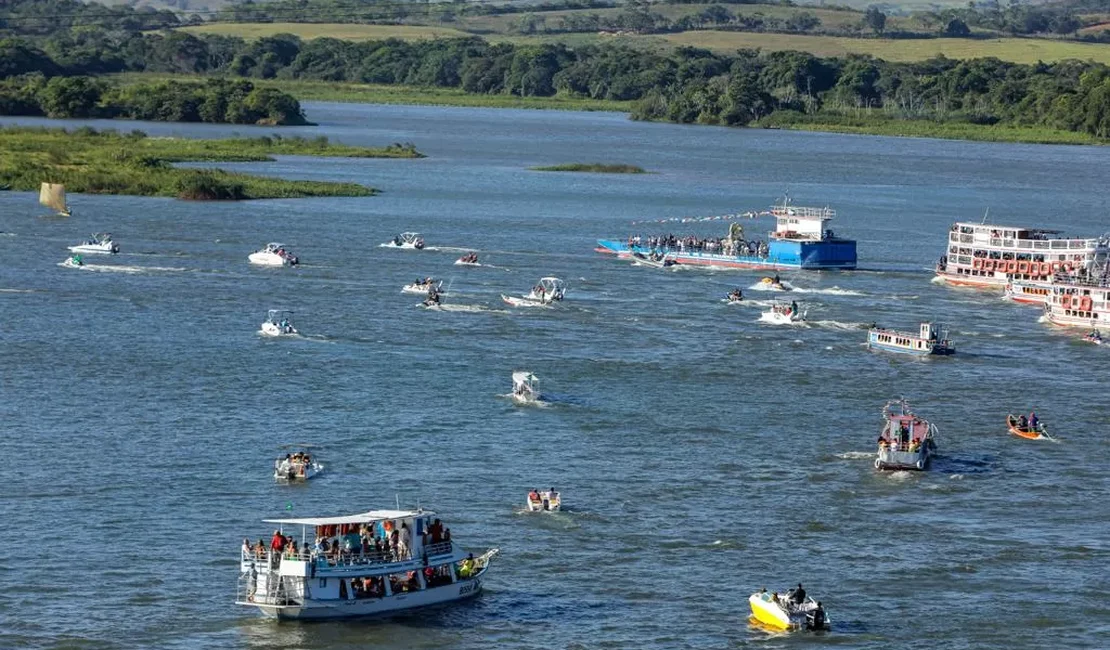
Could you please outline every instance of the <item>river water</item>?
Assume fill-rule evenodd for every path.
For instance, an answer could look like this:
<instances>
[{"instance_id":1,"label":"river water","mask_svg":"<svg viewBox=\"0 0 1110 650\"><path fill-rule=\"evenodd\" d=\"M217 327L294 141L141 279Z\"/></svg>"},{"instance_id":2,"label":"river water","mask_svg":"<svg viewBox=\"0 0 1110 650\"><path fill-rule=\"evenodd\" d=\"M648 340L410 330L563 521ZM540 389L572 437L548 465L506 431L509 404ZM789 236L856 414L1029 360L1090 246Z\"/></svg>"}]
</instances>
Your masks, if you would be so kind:
<instances>
[{"instance_id":1,"label":"river water","mask_svg":"<svg viewBox=\"0 0 1110 650\"><path fill-rule=\"evenodd\" d=\"M697 647L991 648L1106 647L1110 642L1107 445L1110 402L1102 375L1107 352L1039 322L1037 309L1005 303L995 293L945 288L929 281L952 220L982 218L1094 236L1106 230L1110 149L973 143L635 123L615 114L327 104L306 105L318 127L280 129L359 145L411 141L430 157L412 161L291 158L231 167L270 175L363 182L384 192L371 198L198 203L152 198L71 195L73 218L42 218L33 193L0 193L0 408L8 470L0 504L10 534L0 550L0 647L87 648L658 648ZM502 549L481 599L457 607L382 623L275 624L233 604L240 541L269 536L266 516L338 514L391 506L397 501L435 509L468 547ZM756 284L756 272L656 271L592 253L595 238L644 233L723 235L726 223L632 225L633 221L763 210L786 191L799 203L834 206L836 231L859 240L860 272L786 274L812 323L804 328L758 323L759 305L725 306L719 300L730 287ZM926 473L877 473L870 466L883 402L902 394L940 429L938 460ZM824 602L836 626L831 634L778 636L749 626L746 596L764 586L781 590L799 581ZM872 322L909 329L931 317L950 323L958 356L919 362L866 351L864 326ZM320 443L327 473L305 487L276 486L270 467L281 443ZM525 292L543 274L567 280L567 300L556 310L512 311L498 297ZM60 268L67 246L100 229L113 231L124 252L110 259L86 256L86 270ZM426 274L442 278L460 312L427 312L399 287ZM113 122L94 125L198 137L275 132L263 128ZM554 403L545 408L519 408L503 397L517 368L534 371ZM576 161L630 163L653 172L635 176L540 173L527 167ZM1005 413L1035 408L1060 442L1023 441L1006 435ZM302 257L298 269L249 268L247 254L273 239L285 242ZM264 340L255 333L268 308L295 309L300 340ZM518 512L528 489L553 485L562 491L568 511L543 517ZM405 253L376 247L402 230L419 230L435 250ZM468 269L451 265L461 248L476 248L491 267Z\"/></svg>"}]
</instances>

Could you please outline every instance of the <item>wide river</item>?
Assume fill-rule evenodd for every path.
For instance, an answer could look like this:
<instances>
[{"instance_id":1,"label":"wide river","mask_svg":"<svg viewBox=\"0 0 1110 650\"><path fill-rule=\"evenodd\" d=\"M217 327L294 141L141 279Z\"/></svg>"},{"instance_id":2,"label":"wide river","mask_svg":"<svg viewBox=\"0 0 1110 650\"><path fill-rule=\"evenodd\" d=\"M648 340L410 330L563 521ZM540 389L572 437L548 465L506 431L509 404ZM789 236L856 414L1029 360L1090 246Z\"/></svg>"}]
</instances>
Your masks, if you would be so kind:
<instances>
[{"instance_id":1,"label":"wide river","mask_svg":"<svg viewBox=\"0 0 1110 650\"><path fill-rule=\"evenodd\" d=\"M997 293L939 287L930 271L954 219L983 219L1095 236L1108 229L1110 148L990 144L635 123L618 114L354 105L314 103L306 111L320 126L279 130L369 146L409 140L429 156L421 160L284 159L225 167L287 177L355 181L382 189L380 197L216 203L72 194L73 218L43 218L34 193L0 192L0 406L5 464L0 513L10 532L0 551L0 648L785 648L832 645L844 648L1104 648L1110 645L1110 489L1106 480L1110 402L1105 382L1107 351L1038 321L1038 309L1006 303ZM344 514L399 503L433 508L467 547L501 549L481 599L389 622L276 624L234 604L240 541L270 536L264 517ZM595 238L665 232L722 235L727 222L633 225L632 221L762 210L787 191L798 203L834 206L836 232L859 240L860 272L783 274L810 317L808 327L776 327L757 320L771 296L750 289L742 307L719 302L730 287L755 285L758 273L640 268L593 252ZM878 473L871 467L883 403L902 394L939 428L939 457L928 473ZM799 581L825 604L835 625L831 634L776 635L749 626L747 596L763 586L780 591ZM949 323L957 356L919 361L866 351L864 326L872 322L908 329L929 318ZM270 473L280 444L320 443L326 474L304 487L276 485ZM512 310L498 294L521 294L546 274L567 280L567 299L555 310ZM60 267L67 246L104 229L115 233L123 253L112 258L87 256L84 271ZM92 122L96 125L197 137L276 132L252 127ZM546 408L517 408L504 396L517 369L533 370L554 402ZM420 275L443 278L455 311L426 311L399 288ZM639 164L651 175L535 173L529 166L579 161ZM246 255L270 240L287 242L304 263L293 270L251 268ZM1060 441L1025 441L1006 434L1004 415L1035 409ZM256 332L269 307L295 310L300 339L264 340ZM552 516L520 513L527 490L552 485L562 492L568 510ZM405 229L421 231L433 251L404 252L377 247ZM453 267L463 247L479 250L487 268ZM767 219L744 223L749 232L769 230Z\"/></svg>"}]
</instances>

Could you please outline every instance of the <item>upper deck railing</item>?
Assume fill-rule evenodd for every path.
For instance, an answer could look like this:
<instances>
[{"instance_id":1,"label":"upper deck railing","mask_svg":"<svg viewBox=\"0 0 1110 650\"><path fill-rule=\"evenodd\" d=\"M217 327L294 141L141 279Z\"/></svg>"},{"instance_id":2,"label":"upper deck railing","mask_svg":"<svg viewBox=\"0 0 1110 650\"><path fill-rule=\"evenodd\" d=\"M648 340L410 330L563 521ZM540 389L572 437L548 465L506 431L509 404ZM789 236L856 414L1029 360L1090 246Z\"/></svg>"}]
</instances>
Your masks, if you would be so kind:
<instances>
[{"instance_id":1,"label":"upper deck railing","mask_svg":"<svg viewBox=\"0 0 1110 650\"><path fill-rule=\"evenodd\" d=\"M262 552L241 550L241 563L258 562L273 567L279 566L282 560L293 560L309 562L320 566L339 567L375 564L387 564L405 562L424 556L431 558L438 556L451 554L453 550L453 543L449 541L425 545L417 555L410 554L400 555L391 551L365 550L329 552L318 552L314 550L302 550L295 553L279 552L268 549Z\"/></svg>"},{"instance_id":2,"label":"upper deck railing","mask_svg":"<svg viewBox=\"0 0 1110 650\"><path fill-rule=\"evenodd\" d=\"M801 206L787 205L785 206L774 206L770 211L772 215L778 218L797 218L827 220L834 218L836 215L836 211L828 207L818 208Z\"/></svg>"},{"instance_id":3,"label":"upper deck railing","mask_svg":"<svg viewBox=\"0 0 1110 650\"><path fill-rule=\"evenodd\" d=\"M1028 239L991 237L986 239L969 234L952 231L949 237L950 242L965 244L987 244L994 247L1010 248L1026 250L1086 250L1107 247L1108 243L1106 239L1097 238L1041 239Z\"/></svg>"}]
</instances>

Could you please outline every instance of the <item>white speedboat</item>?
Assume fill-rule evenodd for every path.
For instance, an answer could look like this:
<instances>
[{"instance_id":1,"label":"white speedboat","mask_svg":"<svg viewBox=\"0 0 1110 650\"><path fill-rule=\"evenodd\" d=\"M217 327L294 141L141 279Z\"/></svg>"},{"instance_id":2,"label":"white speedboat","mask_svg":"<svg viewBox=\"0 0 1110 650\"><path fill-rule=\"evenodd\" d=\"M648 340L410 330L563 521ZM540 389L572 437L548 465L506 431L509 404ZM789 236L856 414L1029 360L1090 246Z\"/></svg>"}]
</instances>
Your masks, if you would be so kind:
<instances>
[{"instance_id":1,"label":"white speedboat","mask_svg":"<svg viewBox=\"0 0 1110 650\"><path fill-rule=\"evenodd\" d=\"M292 322L292 311L282 310L268 310L267 319L262 323L260 331L263 335L276 337L283 336L294 336L300 334L294 326Z\"/></svg>"},{"instance_id":2,"label":"white speedboat","mask_svg":"<svg viewBox=\"0 0 1110 650\"><path fill-rule=\"evenodd\" d=\"M249 255L249 262L253 264L267 266L291 266L299 263L298 257L291 253L283 243L272 242L267 244L264 248Z\"/></svg>"},{"instance_id":3,"label":"white speedboat","mask_svg":"<svg viewBox=\"0 0 1110 650\"><path fill-rule=\"evenodd\" d=\"M110 233L96 233L92 237L77 245L68 247L68 250L75 253L114 254L119 252L119 246L113 241Z\"/></svg>"},{"instance_id":4,"label":"white speedboat","mask_svg":"<svg viewBox=\"0 0 1110 650\"><path fill-rule=\"evenodd\" d=\"M395 237L394 239L388 242L380 244L380 247L413 250L421 250L426 246L423 238L419 233L411 232L404 232Z\"/></svg>"},{"instance_id":5,"label":"white speedboat","mask_svg":"<svg viewBox=\"0 0 1110 650\"><path fill-rule=\"evenodd\" d=\"M550 512L560 511L561 507L561 495L553 487L550 490L541 492L534 489L530 492L526 500L526 506L529 512L551 511Z\"/></svg>"},{"instance_id":6,"label":"white speedboat","mask_svg":"<svg viewBox=\"0 0 1110 650\"><path fill-rule=\"evenodd\" d=\"M762 591L751 595L749 601L752 617L757 622L773 629L783 631L803 629L810 630L830 630L831 622L821 603L806 595L800 584L797 589L792 589L782 595Z\"/></svg>"},{"instance_id":7,"label":"white speedboat","mask_svg":"<svg viewBox=\"0 0 1110 650\"><path fill-rule=\"evenodd\" d=\"M554 277L544 277L532 289L529 293L521 297L517 297L502 295L503 301L510 305L518 307L548 306L562 300L565 295L566 285L561 279Z\"/></svg>"},{"instance_id":8,"label":"white speedboat","mask_svg":"<svg viewBox=\"0 0 1110 650\"><path fill-rule=\"evenodd\" d=\"M774 304L771 309L761 314L761 320L773 324L791 324L805 321L805 312L799 310L796 302L792 302L790 305Z\"/></svg>"},{"instance_id":9,"label":"white speedboat","mask_svg":"<svg viewBox=\"0 0 1110 650\"><path fill-rule=\"evenodd\" d=\"M61 265L65 267L74 268L78 268L83 266L84 264L83 260L80 254L75 253L62 262Z\"/></svg>"},{"instance_id":10,"label":"white speedboat","mask_svg":"<svg viewBox=\"0 0 1110 650\"><path fill-rule=\"evenodd\" d=\"M286 445L281 448L287 451L284 456L275 460L274 467L274 480L289 482L306 481L311 479L323 472L324 467L317 459L314 452L314 445Z\"/></svg>"},{"instance_id":11,"label":"white speedboat","mask_svg":"<svg viewBox=\"0 0 1110 650\"><path fill-rule=\"evenodd\" d=\"M454 265L461 266L478 267L482 266L479 261L477 253L469 253L455 260Z\"/></svg>"},{"instance_id":12,"label":"white speedboat","mask_svg":"<svg viewBox=\"0 0 1110 650\"><path fill-rule=\"evenodd\" d=\"M431 510L375 510L351 515L263 520L277 527L270 543L242 544L235 604L257 608L266 618L311 620L390 616L424 607L445 605L479 596L484 585L483 577L499 549L492 548L475 557L452 539L450 532Z\"/></svg>"},{"instance_id":13,"label":"white speedboat","mask_svg":"<svg viewBox=\"0 0 1110 650\"><path fill-rule=\"evenodd\" d=\"M429 277L404 286L401 291L403 293L426 295L435 292L442 294L441 288L442 282Z\"/></svg>"},{"instance_id":14,"label":"white speedboat","mask_svg":"<svg viewBox=\"0 0 1110 650\"><path fill-rule=\"evenodd\" d=\"M522 404L531 404L542 401L542 397L537 387L538 379L534 374L526 371L518 371L512 373L513 388L512 393L512 397L515 402Z\"/></svg>"}]
</instances>

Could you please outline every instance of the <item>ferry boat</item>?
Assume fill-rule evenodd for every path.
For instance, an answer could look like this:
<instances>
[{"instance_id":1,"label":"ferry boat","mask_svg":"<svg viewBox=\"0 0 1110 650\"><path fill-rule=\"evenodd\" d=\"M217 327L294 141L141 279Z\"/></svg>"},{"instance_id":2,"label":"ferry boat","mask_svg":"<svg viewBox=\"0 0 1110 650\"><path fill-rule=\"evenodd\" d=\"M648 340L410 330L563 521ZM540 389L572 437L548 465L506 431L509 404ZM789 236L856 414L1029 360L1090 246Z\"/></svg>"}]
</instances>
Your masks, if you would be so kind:
<instances>
[{"instance_id":1,"label":"ferry boat","mask_svg":"<svg viewBox=\"0 0 1110 650\"><path fill-rule=\"evenodd\" d=\"M925 470L935 452L936 446L934 437L937 432L935 425L919 417L910 411L909 406L904 398L887 402L883 409L884 426L878 438L878 452L874 465L877 470Z\"/></svg>"},{"instance_id":2,"label":"ferry boat","mask_svg":"<svg viewBox=\"0 0 1110 650\"><path fill-rule=\"evenodd\" d=\"M795 206L787 198L771 208L770 215L776 217L776 229L770 233L768 242L750 241L745 238L741 224L733 223L725 238L690 241L685 238L650 238L646 245L639 236L623 241L603 239L598 241L597 252L615 254L621 259L632 257L638 252L642 257L661 254L675 263L718 267L773 270L801 269L814 270L837 269L856 269L856 241L839 237L824 226L837 215L833 209Z\"/></svg>"},{"instance_id":3,"label":"ferry boat","mask_svg":"<svg viewBox=\"0 0 1110 650\"><path fill-rule=\"evenodd\" d=\"M1024 304L1043 305L1051 291L1051 280L1044 281L1013 280L1006 284L1005 293L1005 297L1012 301Z\"/></svg>"},{"instance_id":4,"label":"ferry boat","mask_svg":"<svg viewBox=\"0 0 1110 650\"><path fill-rule=\"evenodd\" d=\"M489 549L476 558L456 544L433 511L417 510L379 510L343 516L263 520L280 526L268 547L260 541L257 546L244 541L235 604L258 608L266 618L316 620L391 615L418 608L460 601L478 596L483 586L483 577L499 549ZM283 535L286 526L301 526L300 543Z\"/></svg>"},{"instance_id":5,"label":"ferry boat","mask_svg":"<svg viewBox=\"0 0 1110 650\"><path fill-rule=\"evenodd\" d=\"M1072 327L1096 328L1110 321L1110 279L1104 277L1085 279L1076 277L1058 281L1052 285L1044 305L1046 320L1056 325Z\"/></svg>"},{"instance_id":6,"label":"ferry boat","mask_svg":"<svg viewBox=\"0 0 1110 650\"><path fill-rule=\"evenodd\" d=\"M1095 264L1104 262L1110 249L1110 241L1107 237L1084 239L1059 237L1061 231L1024 228L958 221L949 230L947 253L937 262L935 273L940 280L952 285L978 287L1004 287L1012 280L1047 281L1057 272L1073 273L1090 269Z\"/></svg>"},{"instance_id":7,"label":"ferry boat","mask_svg":"<svg viewBox=\"0 0 1110 650\"><path fill-rule=\"evenodd\" d=\"M904 332L878 327L869 328L867 345L869 349L876 349L890 352L908 354L917 356L940 355L950 355L956 352L949 338L947 330L937 324L927 322L921 323L918 334Z\"/></svg>"},{"instance_id":8,"label":"ferry boat","mask_svg":"<svg viewBox=\"0 0 1110 650\"><path fill-rule=\"evenodd\" d=\"M757 622L776 630L786 631L802 629L811 630L828 630L831 626L831 622L821 603L808 596L802 591L800 599L795 597L798 592L792 589L780 596L776 593L769 593L764 590L751 595L749 601L752 618Z\"/></svg>"}]
</instances>

